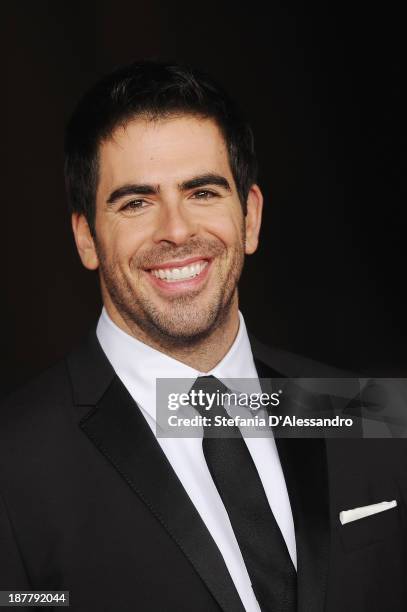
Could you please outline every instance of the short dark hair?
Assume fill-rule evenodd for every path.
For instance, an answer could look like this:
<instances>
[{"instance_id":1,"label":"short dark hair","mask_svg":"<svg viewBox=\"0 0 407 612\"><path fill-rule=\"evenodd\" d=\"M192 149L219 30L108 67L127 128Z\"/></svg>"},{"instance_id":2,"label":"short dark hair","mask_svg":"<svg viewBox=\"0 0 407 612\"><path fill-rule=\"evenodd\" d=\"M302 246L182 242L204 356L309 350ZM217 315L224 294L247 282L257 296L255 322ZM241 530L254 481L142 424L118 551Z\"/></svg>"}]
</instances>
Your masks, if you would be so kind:
<instances>
[{"instance_id":1,"label":"short dark hair","mask_svg":"<svg viewBox=\"0 0 407 612\"><path fill-rule=\"evenodd\" d=\"M95 204L98 181L99 147L102 141L108 139L116 128L138 116L154 119L169 117L175 114L188 114L213 119L218 126L225 140L232 172L243 209L246 215L246 203L250 187L257 180L257 164L252 130L226 92L203 72L186 66L168 62L141 61L119 68L96 83L82 98L73 113L67 125L65 135L65 176L67 196L71 211L84 214L93 234L95 221Z\"/></svg>"}]
</instances>

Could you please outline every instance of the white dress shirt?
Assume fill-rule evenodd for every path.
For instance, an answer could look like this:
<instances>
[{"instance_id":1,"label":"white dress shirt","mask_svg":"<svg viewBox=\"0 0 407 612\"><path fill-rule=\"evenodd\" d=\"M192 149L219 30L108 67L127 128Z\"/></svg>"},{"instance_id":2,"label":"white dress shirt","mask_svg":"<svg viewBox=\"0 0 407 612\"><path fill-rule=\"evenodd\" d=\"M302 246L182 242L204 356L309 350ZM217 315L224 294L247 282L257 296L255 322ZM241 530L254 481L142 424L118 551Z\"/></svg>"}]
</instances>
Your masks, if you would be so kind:
<instances>
[{"instance_id":1,"label":"white dress shirt","mask_svg":"<svg viewBox=\"0 0 407 612\"><path fill-rule=\"evenodd\" d=\"M133 398L155 435L156 431L156 379L159 372L159 378L187 378L194 379L202 375L212 375L219 379L240 378L258 378L243 317L239 310L239 330L231 348L219 363L209 372L201 372L147 345L123 331L112 322L104 308L97 325L97 336L103 350L118 376ZM156 437L158 442L218 547L245 608L247 612L260 612L243 559L226 510L210 474L203 453L201 439L196 437ZM275 442L274 437L244 437L245 441L259 474L270 506L284 538L293 563L296 568L296 548L294 527L291 509L285 482Z\"/></svg>"}]
</instances>

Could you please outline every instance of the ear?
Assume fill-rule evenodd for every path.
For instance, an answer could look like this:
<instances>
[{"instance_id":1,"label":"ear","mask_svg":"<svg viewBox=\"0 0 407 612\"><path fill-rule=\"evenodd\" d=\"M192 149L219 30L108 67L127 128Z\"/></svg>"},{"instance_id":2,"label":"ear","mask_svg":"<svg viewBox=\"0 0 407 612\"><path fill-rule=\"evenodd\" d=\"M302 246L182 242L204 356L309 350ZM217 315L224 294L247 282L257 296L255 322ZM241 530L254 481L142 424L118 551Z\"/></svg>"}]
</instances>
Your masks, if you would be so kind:
<instances>
[{"instance_id":1,"label":"ear","mask_svg":"<svg viewBox=\"0 0 407 612\"><path fill-rule=\"evenodd\" d=\"M246 236L245 253L249 255L253 253L257 250L262 216L263 200L263 196L258 185L254 184L250 189L247 200L247 212L245 218Z\"/></svg>"},{"instance_id":2,"label":"ear","mask_svg":"<svg viewBox=\"0 0 407 612\"><path fill-rule=\"evenodd\" d=\"M71 220L76 246L82 262L85 267L90 270L97 270L99 263L94 241L87 220L83 214L73 213Z\"/></svg>"}]
</instances>

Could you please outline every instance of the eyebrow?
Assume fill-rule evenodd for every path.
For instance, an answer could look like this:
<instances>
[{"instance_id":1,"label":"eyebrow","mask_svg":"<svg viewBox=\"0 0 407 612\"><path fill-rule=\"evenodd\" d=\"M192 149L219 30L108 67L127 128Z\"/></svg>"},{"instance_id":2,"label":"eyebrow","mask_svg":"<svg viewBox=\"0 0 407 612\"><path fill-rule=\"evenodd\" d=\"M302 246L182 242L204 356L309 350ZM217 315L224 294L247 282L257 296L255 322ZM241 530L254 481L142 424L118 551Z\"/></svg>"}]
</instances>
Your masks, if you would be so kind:
<instances>
[{"instance_id":1,"label":"eyebrow","mask_svg":"<svg viewBox=\"0 0 407 612\"><path fill-rule=\"evenodd\" d=\"M195 188L210 185L215 185L221 187L230 192L231 188L228 180L224 177L215 173L207 173L205 174L199 175L183 182L178 186L181 191L184 191Z\"/></svg>"},{"instance_id":2,"label":"eyebrow","mask_svg":"<svg viewBox=\"0 0 407 612\"><path fill-rule=\"evenodd\" d=\"M186 180L179 184L178 185L178 189L182 192L187 190L211 185L215 185L221 187L231 193L231 188L229 182L224 176L213 173L206 173ZM159 185L139 184L126 184L112 191L107 200L107 204L113 204L122 198L131 195L157 195L160 191Z\"/></svg>"}]
</instances>

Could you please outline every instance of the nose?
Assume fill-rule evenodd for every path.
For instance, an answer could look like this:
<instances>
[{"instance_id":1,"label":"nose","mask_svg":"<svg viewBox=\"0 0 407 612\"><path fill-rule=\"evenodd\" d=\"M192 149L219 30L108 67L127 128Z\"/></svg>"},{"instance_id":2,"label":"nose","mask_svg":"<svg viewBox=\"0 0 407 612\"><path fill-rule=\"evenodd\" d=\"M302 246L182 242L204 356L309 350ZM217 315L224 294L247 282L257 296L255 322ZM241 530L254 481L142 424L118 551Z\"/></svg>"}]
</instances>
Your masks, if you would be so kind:
<instances>
[{"instance_id":1,"label":"nose","mask_svg":"<svg viewBox=\"0 0 407 612\"><path fill-rule=\"evenodd\" d=\"M171 243L175 245L179 245L187 241L198 232L196 222L193 218L191 213L187 211L182 207L182 203L173 203L170 205L162 205L160 213L157 219L157 226L153 234L153 240L158 243L163 241Z\"/></svg>"}]
</instances>

